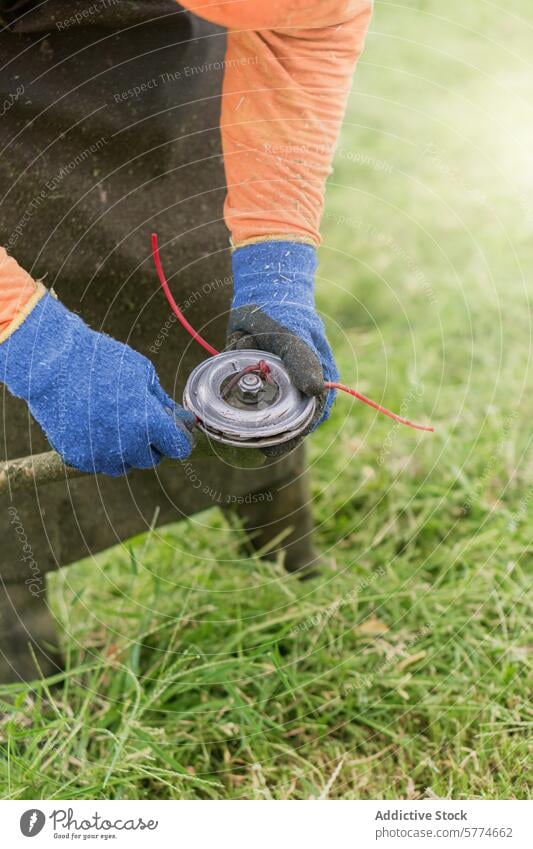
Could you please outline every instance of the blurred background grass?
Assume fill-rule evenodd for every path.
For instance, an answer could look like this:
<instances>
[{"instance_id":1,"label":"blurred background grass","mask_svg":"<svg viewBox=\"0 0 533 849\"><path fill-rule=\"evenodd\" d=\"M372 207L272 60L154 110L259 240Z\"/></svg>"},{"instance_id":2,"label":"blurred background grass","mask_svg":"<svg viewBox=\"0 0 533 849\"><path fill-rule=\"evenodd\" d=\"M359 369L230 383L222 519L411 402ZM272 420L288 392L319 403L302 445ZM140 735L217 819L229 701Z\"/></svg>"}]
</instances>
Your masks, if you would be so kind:
<instances>
[{"instance_id":1,"label":"blurred background grass","mask_svg":"<svg viewBox=\"0 0 533 849\"><path fill-rule=\"evenodd\" d=\"M330 422L309 440L318 543L329 564L319 578L303 583L256 559L242 560L238 532L216 509L115 550L52 577L52 601L63 632L70 670L62 690L40 685L35 696L19 688L3 723L2 795L17 798L436 798L523 798L531 794L528 754L532 716L528 646L530 642L533 478L531 454L531 294L533 211L532 9L525 0L511 0L504 8L482 0L377 4L365 54L358 69L328 191L317 298L345 381L411 418L436 424L435 436L405 430L346 398L339 399Z\"/></svg>"}]
</instances>

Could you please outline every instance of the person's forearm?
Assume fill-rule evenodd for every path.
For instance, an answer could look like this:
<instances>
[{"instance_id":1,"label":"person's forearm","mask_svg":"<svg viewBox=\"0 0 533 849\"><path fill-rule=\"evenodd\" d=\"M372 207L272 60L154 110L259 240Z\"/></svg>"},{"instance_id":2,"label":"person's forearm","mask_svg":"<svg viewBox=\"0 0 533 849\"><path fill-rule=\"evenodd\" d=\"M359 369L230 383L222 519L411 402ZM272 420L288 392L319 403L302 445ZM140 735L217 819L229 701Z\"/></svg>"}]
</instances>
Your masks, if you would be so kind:
<instances>
[{"instance_id":1,"label":"person's forearm","mask_svg":"<svg viewBox=\"0 0 533 849\"><path fill-rule=\"evenodd\" d=\"M224 79L221 125L222 140L228 191L225 207L225 219L235 245L274 236L318 243L325 187L342 120L356 62L362 50L372 8L371 0L328 0L306 3L277 0L262 2L248 0L215 4L185 0L185 5L199 15L229 27Z\"/></svg>"},{"instance_id":2,"label":"person's forearm","mask_svg":"<svg viewBox=\"0 0 533 849\"><path fill-rule=\"evenodd\" d=\"M361 48L368 15L364 15L340 26L294 31L239 32L229 34L221 124L224 158L228 189L225 207L225 219L235 245L274 235L302 239L318 244L325 188L351 82L354 65ZM246 77L236 71L243 58L248 61Z\"/></svg>"}]
</instances>

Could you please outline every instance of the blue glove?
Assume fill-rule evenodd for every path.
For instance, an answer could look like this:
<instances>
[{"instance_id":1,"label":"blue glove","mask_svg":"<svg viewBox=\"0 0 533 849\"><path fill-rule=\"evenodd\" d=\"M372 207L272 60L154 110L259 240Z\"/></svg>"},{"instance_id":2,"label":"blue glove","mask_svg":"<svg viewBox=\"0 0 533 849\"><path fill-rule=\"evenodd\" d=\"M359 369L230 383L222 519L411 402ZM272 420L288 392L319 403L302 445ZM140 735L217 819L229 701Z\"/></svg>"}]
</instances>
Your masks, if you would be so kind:
<instances>
[{"instance_id":1,"label":"blue glove","mask_svg":"<svg viewBox=\"0 0 533 849\"><path fill-rule=\"evenodd\" d=\"M314 276L317 264L315 248L307 244L289 241L271 240L248 245L236 249L233 254L233 271L234 293L228 329L228 343L230 348L257 348L280 356L295 386L305 394L318 396L317 411L307 433L328 417L336 393L332 390L324 392L324 381L338 381L338 373L333 356L325 335L324 325L316 311L314 299Z\"/></svg>"},{"instance_id":2,"label":"blue glove","mask_svg":"<svg viewBox=\"0 0 533 849\"><path fill-rule=\"evenodd\" d=\"M38 302L24 322L0 346L0 377L14 396L24 399L52 445L66 463L84 471L119 476L134 468L149 468L157 465L164 455L181 461L188 456L193 446L194 417L173 401L163 390L151 362L128 346L93 330L47 292Z\"/></svg>"}]
</instances>

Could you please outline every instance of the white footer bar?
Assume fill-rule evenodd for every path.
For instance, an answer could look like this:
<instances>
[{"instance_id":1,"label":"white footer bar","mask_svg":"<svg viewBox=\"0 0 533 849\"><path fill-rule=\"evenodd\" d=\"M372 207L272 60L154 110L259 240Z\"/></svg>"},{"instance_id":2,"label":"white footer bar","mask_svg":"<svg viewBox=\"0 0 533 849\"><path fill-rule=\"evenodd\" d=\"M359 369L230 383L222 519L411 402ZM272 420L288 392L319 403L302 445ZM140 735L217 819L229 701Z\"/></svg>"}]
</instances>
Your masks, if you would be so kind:
<instances>
[{"instance_id":1,"label":"white footer bar","mask_svg":"<svg viewBox=\"0 0 533 849\"><path fill-rule=\"evenodd\" d=\"M533 803L516 801L423 801L419 802L325 801L300 801L1 801L2 845L6 847L30 846L36 849L60 845L135 847L214 847L218 849L349 849L363 849L367 847L458 847L533 847L532 825Z\"/></svg>"}]
</instances>

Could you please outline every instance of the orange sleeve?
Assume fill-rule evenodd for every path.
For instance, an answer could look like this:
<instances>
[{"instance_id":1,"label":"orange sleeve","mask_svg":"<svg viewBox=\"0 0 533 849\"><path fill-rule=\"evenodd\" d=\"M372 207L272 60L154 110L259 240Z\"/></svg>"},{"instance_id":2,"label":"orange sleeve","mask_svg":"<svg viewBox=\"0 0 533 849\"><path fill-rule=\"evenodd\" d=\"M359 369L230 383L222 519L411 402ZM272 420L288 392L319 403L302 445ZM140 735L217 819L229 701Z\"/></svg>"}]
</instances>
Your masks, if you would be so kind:
<instances>
[{"instance_id":1,"label":"orange sleeve","mask_svg":"<svg viewBox=\"0 0 533 849\"><path fill-rule=\"evenodd\" d=\"M225 205L225 219L235 245L263 238L292 237L318 244L325 189L356 62L362 50L372 10L372 0L231 0L225 3L210 3L206 0L181 0L182 4L200 16L229 28L224 74L221 131L228 192Z\"/></svg>"},{"instance_id":2,"label":"orange sleeve","mask_svg":"<svg viewBox=\"0 0 533 849\"><path fill-rule=\"evenodd\" d=\"M8 255L4 248L0 246L0 343L5 337L7 328L14 329L26 315L28 305L40 292L40 288L28 273L22 269L14 259Z\"/></svg>"}]
</instances>

